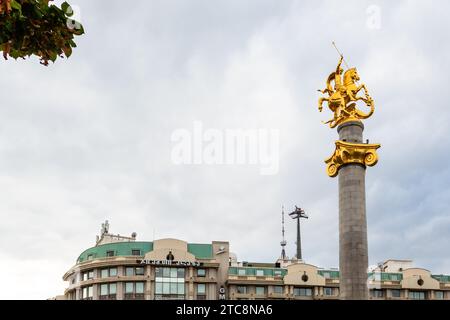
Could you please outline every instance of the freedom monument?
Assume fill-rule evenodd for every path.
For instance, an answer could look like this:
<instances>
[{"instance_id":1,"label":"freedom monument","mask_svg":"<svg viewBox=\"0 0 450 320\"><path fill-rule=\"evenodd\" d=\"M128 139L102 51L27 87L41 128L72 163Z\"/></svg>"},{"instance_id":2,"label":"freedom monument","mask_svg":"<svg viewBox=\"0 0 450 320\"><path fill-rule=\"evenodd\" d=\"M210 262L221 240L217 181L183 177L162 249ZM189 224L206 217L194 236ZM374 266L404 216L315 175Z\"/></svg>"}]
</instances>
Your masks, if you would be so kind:
<instances>
[{"instance_id":1,"label":"freedom monument","mask_svg":"<svg viewBox=\"0 0 450 320\"><path fill-rule=\"evenodd\" d=\"M378 162L377 150L381 144L363 143L363 134L364 126L361 120L369 118L374 112L374 101L369 94L366 85L357 83L360 79L356 68L349 68L340 52L340 59L335 71L328 76L325 90L318 90L327 97L319 98L319 111L322 111L323 103L327 102L329 108L333 113L333 118L326 122L330 128L336 128L339 135L339 140L335 142L335 150L332 156L325 160L328 176L333 177L338 176L339 182L339 257L340 279L340 299L368 299L367 275L368 261L367 227L366 214L365 183L365 172L367 166L373 166ZM370 109L366 114L357 108L357 101L362 101ZM341 66L343 61L347 66L346 72ZM365 96L357 96L362 89Z\"/></svg>"}]
</instances>

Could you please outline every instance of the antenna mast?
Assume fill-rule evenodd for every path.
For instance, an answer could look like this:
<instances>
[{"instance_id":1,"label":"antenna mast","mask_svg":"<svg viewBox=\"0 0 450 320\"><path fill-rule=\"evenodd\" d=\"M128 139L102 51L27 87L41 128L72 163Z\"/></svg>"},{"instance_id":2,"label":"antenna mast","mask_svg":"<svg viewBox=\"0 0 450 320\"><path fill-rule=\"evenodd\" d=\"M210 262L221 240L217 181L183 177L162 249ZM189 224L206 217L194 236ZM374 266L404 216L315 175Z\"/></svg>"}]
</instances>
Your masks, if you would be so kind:
<instances>
[{"instance_id":1,"label":"antenna mast","mask_svg":"<svg viewBox=\"0 0 450 320\"><path fill-rule=\"evenodd\" d=\"M300 220L301 218L308 219L308 217L303 209L299 208L295 205L295 210L291 213L289 213L292 219L297 220L297 252L296 257L298 260L302 260L301 242L300 229Z\"/></svg>"},{"instance_id":2,"label":"antenna mast","mask_svg":"<svg viewBox=\"0 0 450 320\"><path fill-rule=\"evenodd\" d=\"M285 235L284 218L284 206L282 206L282 240L280 243L282 249L281 254L281 259L284 260L287 258L286 255L285 248L287 244L286 240L285 239Z\"/></svg>"}]
</instances>

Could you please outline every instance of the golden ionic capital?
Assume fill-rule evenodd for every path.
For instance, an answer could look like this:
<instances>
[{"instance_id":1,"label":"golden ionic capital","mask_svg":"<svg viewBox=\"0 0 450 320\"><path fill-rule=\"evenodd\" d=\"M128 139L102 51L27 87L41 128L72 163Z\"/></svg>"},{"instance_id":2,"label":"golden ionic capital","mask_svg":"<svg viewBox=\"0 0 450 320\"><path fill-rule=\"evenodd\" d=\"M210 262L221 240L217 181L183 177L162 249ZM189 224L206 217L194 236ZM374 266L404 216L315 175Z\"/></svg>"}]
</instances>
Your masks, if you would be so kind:
<instances>
[{"instance_id":1,"label":"golden ionic capital","mask_svg":"<svg viewBox=\"0 0 450 320\"><path fill-rule=\"evenodd\" d=\"M324 162L327 164L327 174L331 177L336 177L340 168L344 165L353 163L362 165L367 166L374 166L378 161L378 156L376 150L382 146L379 144L368 144L352 143L341 141L335 141L336 148L334 154Z\"/></svg>"}]
</instances>

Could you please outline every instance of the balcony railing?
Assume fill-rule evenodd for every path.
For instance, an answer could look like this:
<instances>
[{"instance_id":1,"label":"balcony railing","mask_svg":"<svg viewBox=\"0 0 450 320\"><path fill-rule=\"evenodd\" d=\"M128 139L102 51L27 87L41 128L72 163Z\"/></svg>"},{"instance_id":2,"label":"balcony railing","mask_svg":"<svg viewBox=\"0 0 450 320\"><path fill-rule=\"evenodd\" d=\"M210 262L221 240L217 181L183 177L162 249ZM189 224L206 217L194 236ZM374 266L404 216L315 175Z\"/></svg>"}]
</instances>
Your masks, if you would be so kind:
<instances>
[{"instance_id":1,"label":"balcony railing","mask_svg":"<svg viewBox=\"0 0 450 320\"><path fill-rule=\"evenodd\" d=\"M142 293L127 293L124 295L124 299L127 300L144 300L145 298L144 294Z\"/></svg>"},{"instance_id":2,"label":"balcony railing","mask_svg":"<svg viewBox=\"0 0 450 320\"><path fill-rule=\"evenodd\" d=\"M117 299L116 294L110 294L108 295L101 295L99 296L99 300L115 300Z\"/></svg>"}]
</instances>

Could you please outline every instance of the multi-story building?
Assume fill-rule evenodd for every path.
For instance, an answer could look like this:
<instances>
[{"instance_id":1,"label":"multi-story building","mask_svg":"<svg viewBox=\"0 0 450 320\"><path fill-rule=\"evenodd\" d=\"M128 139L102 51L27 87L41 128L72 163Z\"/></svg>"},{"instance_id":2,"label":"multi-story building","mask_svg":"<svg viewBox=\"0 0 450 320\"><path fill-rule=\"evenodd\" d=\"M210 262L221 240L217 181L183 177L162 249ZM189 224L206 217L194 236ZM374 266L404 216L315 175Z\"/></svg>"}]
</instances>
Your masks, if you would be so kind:
<instances>
[{"instance_id":1,"label":"multi-story building","mask_svg":"<svg viewBox=\"0 0 450 320\"><path fill-rule=\"evenodd\" d=\"M237 267L229 266L228 275L227 287L230 299L288 299L301 300L324 299L339 299L339 271L335 269L323 269L303 262L285 261L285 267L278 267L279 263L274 265L253 263L245 263ZM388 260L380 266L368 272L368 285L371 299L396 299L400 300L415 299L427 299L450 300L450 275L433 275L427 269L411 267L412 261ZM392 265L397 267L392 269ZM402 266L411 266L405 268Z\"/></svg>"},{"instance_id":2,"label":"multi-story building","mask_svg":"<svg viewBox=\"0 0 450 320\"><path fill-rule=\"evenodd\" d=\"M172 299L202 300L231 299L290 299L294 300L315 299L339 299L339 271L335 269L323 269L297 260L281 259L274 263L260 263L238 262L235 255L229 252L229 242L217 241L207 244L189 243L174 239L163 239L152 241L136 241L136 233L129 237L110 234L108 223L103 225L101 235L97 238L96 245L80 254L75 265L62 278L70 283L64 294L64 299L75 300ZM368 272L368 284L371 299L450 299L450 275L432 275L427 269L413 268L412 261L398 260L389 260Z\"/></svg>"}]
</instances>

